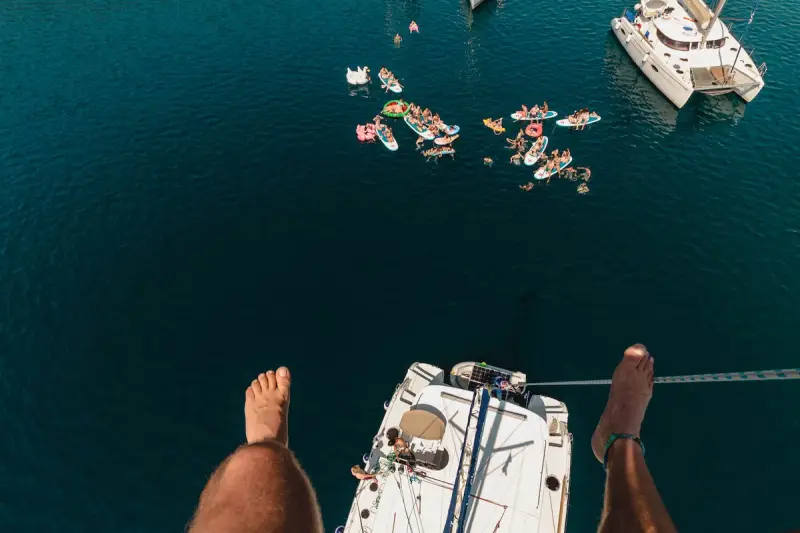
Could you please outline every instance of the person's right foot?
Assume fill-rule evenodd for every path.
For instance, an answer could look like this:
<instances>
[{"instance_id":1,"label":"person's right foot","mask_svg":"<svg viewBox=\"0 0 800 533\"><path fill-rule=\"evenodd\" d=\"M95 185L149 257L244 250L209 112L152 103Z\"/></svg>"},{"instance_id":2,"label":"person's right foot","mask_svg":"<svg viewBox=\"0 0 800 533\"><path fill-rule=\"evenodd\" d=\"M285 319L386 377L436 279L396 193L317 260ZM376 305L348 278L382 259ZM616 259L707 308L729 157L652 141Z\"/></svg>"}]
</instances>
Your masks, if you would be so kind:
<instances>
[{"instance_id":1,"label":"person's right foot","mask_svg":"<svg viewBox=\"0 0 800 533\"><path fill-rule=\"evenodd\" d=\"M291 375L286 367L280 367L276 373L271 370L258 376L246 390L245 412L246 436L248 444L274 439L287 446L288 441L288 424L287 419L290 396Z\"/></svg>"},{"instance_id":2,"label":"person's right foot","mask_svg":"<svg viewBox=\"0 0 800 533\"><path fill-rule=\"evenodd\" d=\"M652 396L653 386L654 358L650 357L645 345L637 344L628 348L613 374L609 399L604 412L592 437L591 443L594 454L599 461L603 462L605 444L612 433L623 433L640 436L640 429L647 406Z\"/></svg>"}]
</instances>

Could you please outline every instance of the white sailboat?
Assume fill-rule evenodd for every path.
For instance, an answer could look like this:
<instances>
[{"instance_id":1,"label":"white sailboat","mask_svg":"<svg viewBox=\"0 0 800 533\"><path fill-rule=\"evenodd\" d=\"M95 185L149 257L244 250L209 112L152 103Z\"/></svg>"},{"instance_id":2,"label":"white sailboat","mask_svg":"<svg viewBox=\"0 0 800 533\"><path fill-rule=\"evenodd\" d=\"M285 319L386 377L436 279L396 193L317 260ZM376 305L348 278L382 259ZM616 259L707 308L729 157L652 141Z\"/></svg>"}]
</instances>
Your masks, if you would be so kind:
<instances>
[{"instance_id":1,"label":"white sailboat","mask_svg":"<svg viewBox=\"0 0 800 533\"><path fill-rule=\"evenodd\" d=\"M525 391L526 374L471 362L458 364L449 375L449 385L445 383L443 370L430 364L414 363L385 406L386 412L371 445L371 451L364 456L366 471L377 476L359 482L346 523L336 533L462 533L471 532L516 533L524 531L559 533L565 531L569 496L572 438L567 426L568 410L561 401ZM397 452L387 442L386 434L398 434L408 445L412 453Z\"/></svg>"},{"instance_id":2,"label":"white sailboat","mask_svg":"<svg viewBox=\"0 0 800 533\"><path fill-rule=\"evenodd\" d=\"M733 35L719 17L727 0L718 0L713 12L703 0L643 0L632 9L626 8L620 17L611 20L612 31L635 64L666 97L678 108L682 108L694 92L716 95L734 92L747 102L752 101L764 86L763 77L767 69L765 62L758 66L750 55Z\"/></svg>"}]
</instances>

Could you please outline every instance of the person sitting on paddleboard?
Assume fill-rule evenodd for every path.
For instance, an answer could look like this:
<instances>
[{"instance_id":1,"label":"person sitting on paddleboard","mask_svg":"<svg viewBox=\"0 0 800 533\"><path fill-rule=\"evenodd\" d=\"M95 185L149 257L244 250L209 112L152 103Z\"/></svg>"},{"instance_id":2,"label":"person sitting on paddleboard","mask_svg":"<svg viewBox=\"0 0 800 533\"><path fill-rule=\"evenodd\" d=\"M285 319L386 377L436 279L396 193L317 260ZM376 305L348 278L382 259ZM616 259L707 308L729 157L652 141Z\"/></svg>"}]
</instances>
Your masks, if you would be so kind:
<instances>
[{"instance_id":1,"label":"person sitting on paddleboard","mask_svg":"<svg viewBox=\"0 0 800 533\"><path fill-rule=\"evenodd\" d=\"M549 109L549 107L547 101L544 101L544 102L541 108L542 117L544 118L544 116L548 113Z\"/></svg>"},{"instance_id":2,"label":"person sitting on paddleboard","mask_svg":"<svg viewBox=\"0 0 800 533\"><path fill-rule=\"evenodd\" d=\"M531 109L530 111L530 115L529 116L534 119L538 118L540 111L540 109L538 105L534 105Z\"/></svg>"},{"instance_id":3,"label":"person sitting on paddleboard","mask_svg":"<svg viewBox=\"0 0 800 533\"><path fill-rule=\"evenodd\" d=\"M571 158L571 154L569 149L565 149L563 153L562 152L561 160L565 162L569 160Z\"/></svg>"},{"instance_id":4,"label":"person sitting on paddleboard","mask_svg":"<svg viewBox=\"0 0 800 533\"><path fill-rule=\"evenodd\" d=\"M523 103L519 112L520 118L527 118L528 114L528 108Z\"/></svg>"}]
</instances>

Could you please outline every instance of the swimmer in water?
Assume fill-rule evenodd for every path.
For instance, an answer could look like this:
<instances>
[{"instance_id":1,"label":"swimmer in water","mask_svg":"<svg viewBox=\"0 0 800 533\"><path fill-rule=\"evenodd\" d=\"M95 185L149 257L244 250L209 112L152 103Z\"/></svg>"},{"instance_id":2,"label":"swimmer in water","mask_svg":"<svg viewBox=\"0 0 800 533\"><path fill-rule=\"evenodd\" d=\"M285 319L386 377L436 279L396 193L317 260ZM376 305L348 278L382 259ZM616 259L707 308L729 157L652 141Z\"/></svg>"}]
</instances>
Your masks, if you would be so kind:
<instances>
[{"instance_id":1,"label":"swimmer in water","mask_svg":"<svg viewBox=\"0 0 800 533\"><path fill-rule=\"evenodd\" d=\"M521 185L518 187L524 191L529 192L534 187L534 183L532 182L528 182L528 183L524 185Z\"/></svg>"},{"instance_id":2,"label":"swimmer in water","mask_svg":"<svg viewBox=\"0 0 800 533\"><path fill-rule=\"evenodd\" d=\"M585 167L578 167L577 170L582 172L581 178L584 182L588 182L590 180L591 176L591 171L589 168Z\"/></svg>"},{"instance_id":3,"label":"swimmer in water","mask_svg":"<svg viewBox=\"0 0 800 533\"><path fill-rule=\"evenodd\" d=\"M394 39L394 43L397 47L398 46L400 45L402 41L402 37L398 34L395 35Z\"/></svg>"},{"instance_id":4,"label":"swimmer in water","mask_svg":"<svg viewBox=\"0 0 800 533\"><path fill-rule=\"evenodd\" d=\"M491 167L493 163L493 160L489 157L484 157L484 159L483 160L485 165Z\"/></svg>"},{"instance_id":5,"label":"swimmer in water","mask_svg":"<svg viewBox=\"0 0 800 533\"><path fill-rule=\"evenodd\" d=\"M522 154L518 152L511 156L510 161L511 163L516 165L520 165L522 158Z\"/></svg>"},{"instance_id":6,"label":"swimmer in water","mask_svg":"<svg viewBox=\"0 0 800 533\"><path fill-rule=\"evenodd\" d=\"M421 136L418 136L418 138L416 141L416 150L420 150L424 145L424 143L425 139Z\"/></svg>"}]
</instances>

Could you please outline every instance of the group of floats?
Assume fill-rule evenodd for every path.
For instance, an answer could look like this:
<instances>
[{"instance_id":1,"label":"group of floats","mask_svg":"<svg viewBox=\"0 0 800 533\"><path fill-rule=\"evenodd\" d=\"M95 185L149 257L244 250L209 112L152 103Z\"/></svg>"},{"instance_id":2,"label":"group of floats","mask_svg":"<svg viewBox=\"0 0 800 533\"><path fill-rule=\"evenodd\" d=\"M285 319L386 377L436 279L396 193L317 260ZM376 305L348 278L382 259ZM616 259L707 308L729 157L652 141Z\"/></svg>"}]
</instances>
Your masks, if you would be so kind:
<instances>
[{"instance_id":1,"label":"group of floats","mask_svg":"<svg viewBox=\"0 0 800 533\"><path fill-rule=\"evenodd\" d=\"M399 147L391 128L383 122L384 117L403 120L406 124L418 137L416 144L419 151L423 148L425 141L433 141L435 147L421 152L428 158L436 158L446 155L454 156L455 152L452 143L459 138L459 126L445 124L439 116L428 109L423 109L413 103L398 99L387 101L379 114L369 123L356 126L356 136L360 142L374 142L377 138L389 151L396 151ZM378 75L382 88L397 94L402 93L403 86L392 72L382 66ZM369 67L348 68L346 77L349 84L369 84Z\"/></svg>"},{"instance_id":2,"label":"group of floats","mask_svg":"<svg viewBox=\"0 0 800 533\"><path fill-rule=\"evenodd\" d=\"M573 159L569 149L551 151L550 156L546 155L549 139L543 135L543 121L559 116L556 111L550 109L546 101L542 106L534 105L531 109L523 105L521 109L511 114L510 118L515 121L528 121L529 123L525 128L521 128L515 138L507 138L508 148L516 151L509 161L514 164L532 166L539 162L541 166L533 174L536 180L549 180L554 175L565 176L572 180L581 179L585 182L578 187L578 193L584 194L589 190L586 183L591 175L590 169L583 167L575 169L570 167ZM565 118L556 121L556 126L583 130L586 126L601 121L600 115L585 108L577 111ZM500 135L506 131L502 118L495 119L487 118L483 120L485 126L492 130L496 135ZM519 187L527 191L532 190L533 182ZM487 165L491 165L493 161L488 157L483 160ZM528 148L529 138L535 139Z\"/></svg>"}]
</instances>

